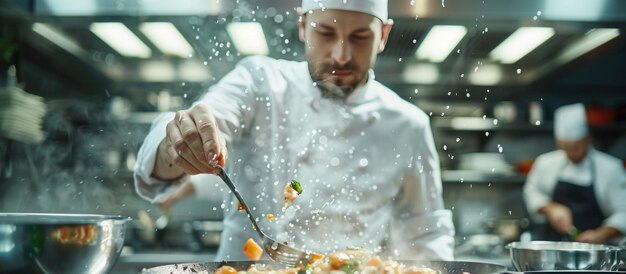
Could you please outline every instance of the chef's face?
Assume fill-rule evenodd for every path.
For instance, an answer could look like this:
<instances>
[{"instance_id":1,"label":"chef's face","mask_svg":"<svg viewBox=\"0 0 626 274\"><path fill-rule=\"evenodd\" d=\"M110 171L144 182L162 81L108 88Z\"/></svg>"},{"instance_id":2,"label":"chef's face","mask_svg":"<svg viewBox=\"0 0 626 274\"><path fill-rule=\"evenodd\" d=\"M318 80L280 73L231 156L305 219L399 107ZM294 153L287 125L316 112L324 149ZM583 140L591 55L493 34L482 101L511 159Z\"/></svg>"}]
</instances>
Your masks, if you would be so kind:
<instances>
[{"instance_id":1,"label":"chef's face","mask_svg":"<svg viewBox=\"0 0 626 274\"><path fill-rule=\"evenodd\" d=\"M327 10L315 10L300 17L299 28L300 40L304 42L309 69L312 78L326 97L338 99L344 99L351 94L354 89L367 81L369 69L374 65L377 54L383 51L392 23L383 24L381 20L371 15L364 13L329 9Z\"/></svg>"},{"instance_id":2,"label":"chef's face","mask_svg":"<svg viewBox=\"0 0 626 274\"><path fill-rule=\"evenodd\" d=\"M570 161L576 164L580 163L586 156L590 146L591 142L591 137L588 136L582 140L572 141L557 140L557 144L560 149L564 150L567 156Z\"/></svg>"}]
</instances>

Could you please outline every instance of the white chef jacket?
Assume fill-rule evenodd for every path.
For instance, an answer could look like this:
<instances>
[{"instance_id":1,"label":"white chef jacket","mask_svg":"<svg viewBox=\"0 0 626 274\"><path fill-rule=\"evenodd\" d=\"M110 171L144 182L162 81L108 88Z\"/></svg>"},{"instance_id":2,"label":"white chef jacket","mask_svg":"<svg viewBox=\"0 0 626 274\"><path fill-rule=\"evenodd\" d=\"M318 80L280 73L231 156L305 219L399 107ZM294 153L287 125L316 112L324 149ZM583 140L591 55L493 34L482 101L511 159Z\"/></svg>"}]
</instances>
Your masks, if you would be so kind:
<instances>
[{"instance_id":1,"label":"white chef jacket","mask_svg":"<svg viewBox=\"0 0 626 274\"><path fill-rule=\"evenodd\" d=\"M297 247L318 252L332 252L350 246L357 246L399 258L452 260L454 229L450 211L444 209L438 158L427 115L375 80L371 71L369 80L342 103L323 98L311 80L307 63L273 59L266 57L248 57L243 60L227 75L198 101L211 107L229 152L226 170L253 212L260 220L260 227L267 234L281 242L285 241ZM244 212L238 212L236 199L220 181L210 180L191 179L199 194L222 190L224 197L224 228L217 259L244 260L241 249L246 239L257 236ZM165 124L174 117L172 112L157 119L139 152L135 170L136 189L142 197L157 202L172 192L172 182L164 182L151 177L158 145L165 136ZM294 204L283 211L283 187L294 178L300 181L304 190ZM261 214L273 214L277 217L270 222Z\"/></svg>"},{"instance_id":2,"label":"white chef jacket","mask_svg":"<svg viewBox=\"0 0 626 274\"><path fill-rule=\"evenodd\" d=\"M580 164L575 164L569 161L563 149L546 153L538 157L528 175L524 188L524 197L529 212L534 220L538 222L545 222L545 218L537 213L539 209L552 201L552 194L558 181L562 180L583 186L589 186L593 180L595 196L601 210L606 218L603 223L626 234L626 174L620 160L610 155L591 148L587 156ZM595 170L595 175L592 179L591 164Z\"/></svg>"}]
</instances>

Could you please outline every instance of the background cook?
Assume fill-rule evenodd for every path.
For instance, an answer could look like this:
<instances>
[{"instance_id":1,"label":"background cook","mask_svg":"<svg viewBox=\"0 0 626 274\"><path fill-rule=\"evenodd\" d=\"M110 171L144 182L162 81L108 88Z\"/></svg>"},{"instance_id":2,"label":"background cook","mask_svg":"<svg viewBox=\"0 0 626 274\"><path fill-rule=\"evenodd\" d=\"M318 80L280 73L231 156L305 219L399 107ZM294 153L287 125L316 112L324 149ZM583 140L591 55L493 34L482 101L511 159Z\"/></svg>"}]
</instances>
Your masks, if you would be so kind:
<instances>
[{"instance_id":1,"label":"background cook","mask_svg":"<svg viewBox=\"0 0 626 274\"><path fill-rule=\"evenodd\" d=\"M549 225L544 229L536 228L536 236L544 240L573 240L594 243L605 243L624 235L626 228L626 174L620 160L593 148L586 119L584 104L574 104L561 107L555 111L555 137L559 150L543 154L537 158L528 176L524 189L524 196L529 211L536 221L541 222L544 217Z\"/></svg>"}]
</instances>

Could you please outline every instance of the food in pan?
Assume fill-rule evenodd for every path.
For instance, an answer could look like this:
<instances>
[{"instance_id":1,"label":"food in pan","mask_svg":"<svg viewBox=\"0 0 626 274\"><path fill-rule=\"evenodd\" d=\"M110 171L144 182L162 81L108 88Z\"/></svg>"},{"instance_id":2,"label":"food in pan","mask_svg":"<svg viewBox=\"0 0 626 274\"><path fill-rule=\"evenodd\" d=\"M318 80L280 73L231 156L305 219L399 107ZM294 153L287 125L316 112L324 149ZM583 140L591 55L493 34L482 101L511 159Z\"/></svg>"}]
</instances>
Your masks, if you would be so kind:
<instances>
[{"instance_id":1,"label":"food in pan","mask_svg":"<svg viewBox=\"0 0 626 274\"><path fill-rule=\"evenodd\" d=\"M271 265L259 264L255 264L246 269L241 269L237 270L230 266L222 266L215 271L216 274L232 274L236 273L243 274L440 274L439 272L430 268L423 266L410 266L391 260L384 261L378 256L374 256L369 252L362 249L351 248L341 252L332 253L325 257L320 254L313 254L307 264L292 268L274 269ZM262 250L259 251L258 258L262 255ZM247 242L253 243L260 249L251 239Z\"/></svg>"}]
</instances>

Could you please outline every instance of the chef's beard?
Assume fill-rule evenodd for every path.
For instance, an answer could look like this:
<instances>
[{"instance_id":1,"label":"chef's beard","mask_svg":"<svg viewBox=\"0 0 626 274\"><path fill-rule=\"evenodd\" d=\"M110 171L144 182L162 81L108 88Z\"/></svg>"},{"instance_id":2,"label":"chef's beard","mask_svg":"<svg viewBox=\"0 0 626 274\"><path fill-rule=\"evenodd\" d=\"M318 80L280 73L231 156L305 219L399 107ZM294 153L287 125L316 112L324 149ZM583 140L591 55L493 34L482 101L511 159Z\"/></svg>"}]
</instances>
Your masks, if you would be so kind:
<instances>
[{"instance_id":1,"label":"chef's beard","mask_svg":"<svg viewBox=\"0 0 626 274\"><path fill-rule=\"evenodd\" d=\"M314 83L320 90L322 94L322 97L339 101L345 101L354 91L358 86L362 84L367 77L367 71L363 72L360 72L357 66L352 63L348 63L342 66L326 63L321 63L316 67L309 61L309 67L310 75ZM325 74L334 71L338 71L340 70L350 70L357 76L354 82L346 83L342 83L341 79L332 77L325 76Z\"/></svg>"}]
</instances>

